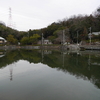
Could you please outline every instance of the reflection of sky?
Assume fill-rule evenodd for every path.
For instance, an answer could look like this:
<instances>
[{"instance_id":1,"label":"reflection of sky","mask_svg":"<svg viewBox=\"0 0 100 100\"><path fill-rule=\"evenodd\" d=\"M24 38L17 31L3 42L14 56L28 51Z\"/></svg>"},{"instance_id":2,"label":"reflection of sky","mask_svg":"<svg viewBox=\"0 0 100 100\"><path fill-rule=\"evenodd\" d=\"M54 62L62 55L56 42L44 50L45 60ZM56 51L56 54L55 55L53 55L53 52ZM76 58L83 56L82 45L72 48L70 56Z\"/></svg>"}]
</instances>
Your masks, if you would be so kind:
<instances>
[{"instance_id":1,"label":"reflection of sky","mask_svg":"<svg viewBox=\"0 0 100 100\"><path fill-rule=\"evenodd\" d=\"M16 63L14 63L9 65L4 68L2 69L4 70L0 69L1 72L0 73L2 73L0 76L1 77L5 78L2 76L7 76L8 73L9 75L9 71L12 70L13 72L14 77L15 76L18 75L22 74L21 75L27 72L27 73L32 71L33 72L37 70L39 70L43 69L44 66L47 66L40 63L36 64L32 63L27 62L29 61L20 60Z\"/></svg>"},{"instance_id":2,"label":"reflection of sky","mask_svg":"<svg viewBox=\"0 0 100 100\"><path fill-rule=\"evenodd\" d=\"M30 63L24 60L21 60L16 63L14 63L0 70L0 99L5 100L43 100L99 100L100 98L100 89L95 88L93 84L88 81L81 79L82 78L78 79L73 75L68 74L70 73L64 73L63 71L51 68L46 65L39 63L38 64ZM9 79L10 70L14 71L13 72L13 79L11 82Z\"/></svg>"},{"instance_id":3,"label":"reflection of sky","mask_svg":"<svg viewBox=\"0 0 100 100\"><path fill-rule=\"evenodd\" d=\"M0 58L4 56L6 55L0 55Z\"/></svg>"}]
</instances>

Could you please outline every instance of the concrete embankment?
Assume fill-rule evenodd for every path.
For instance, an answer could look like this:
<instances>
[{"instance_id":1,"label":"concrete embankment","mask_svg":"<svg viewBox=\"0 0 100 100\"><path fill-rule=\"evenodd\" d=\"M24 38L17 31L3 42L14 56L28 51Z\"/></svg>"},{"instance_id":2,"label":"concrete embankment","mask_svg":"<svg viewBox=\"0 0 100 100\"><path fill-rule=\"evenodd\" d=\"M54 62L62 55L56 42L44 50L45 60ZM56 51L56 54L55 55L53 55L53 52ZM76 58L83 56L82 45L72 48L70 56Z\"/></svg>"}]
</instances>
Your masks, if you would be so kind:
<instances>
[{"instance_id":1,"label":"concrete embankment","mask_svg":"<svg viewBox=\"0 0 100 100\"><path fill-rule=\"evenodd\" d=\"M79 45L75 44L71 44L69 45L65 45L61 47L62 49L67 50L72 50L70 51L79 50L100 50L100 45Z\"/></svg>"},{"instance_id":2,"label":"concrete embankment","mask_svg":"<svg viewBox=\"0 0 100 100\"><path fill-rule=\"evenodd\" d=\"M13 46L15 45L7 46L0 46L0 49L8 49L6 50L15 49L55 49L68 50L74 50L72 51L77 50L100 50L100 45L79 45L75 44L71 44L69 45L65 45L51 46Z\"/></svg>"},{"instance_id":3,"label":"concrete embankment","mask_svg":"<svg viewBox=\"0 0 100 100\"><path fill-rule=\"evenodd\" d=\"M75 44L72 44L68 46L69 50L80 50L80 49L79 45Z\"/></svg>"},{"instance_id":4,"label":"concrete embankment","mask_svg":"<svg viewBox=\"0 0 100 100\"><path fill-rule=\"evenodd\" d=\"M11 45L13 46L9 45L11 46L0 46L0 49L8 49L6 50L15 49L40 49L40 46L17 46Z\"/></svg>"},{"instance_id":5,"label":"concrete embankment","mask_svg":"<svg viewBox=\"0 0 100 100\"><path fill-rule=\"evenodd\" d=\"M8 49L6 50L15 49L60 49L60 46L16 46L12 45L10 46L0 46L0 49Z\"/></svg>"},{"instance_id":6,"label":"concrete embankment","mask_svg":"<svg viewBox=\"0 0 100 100\"><path fill-rule=\"evenodd\" d=\"M100 45L80 45L80 47L79 45L80 49L87 50L100 50Z\"/></svg>"}]
</instances>

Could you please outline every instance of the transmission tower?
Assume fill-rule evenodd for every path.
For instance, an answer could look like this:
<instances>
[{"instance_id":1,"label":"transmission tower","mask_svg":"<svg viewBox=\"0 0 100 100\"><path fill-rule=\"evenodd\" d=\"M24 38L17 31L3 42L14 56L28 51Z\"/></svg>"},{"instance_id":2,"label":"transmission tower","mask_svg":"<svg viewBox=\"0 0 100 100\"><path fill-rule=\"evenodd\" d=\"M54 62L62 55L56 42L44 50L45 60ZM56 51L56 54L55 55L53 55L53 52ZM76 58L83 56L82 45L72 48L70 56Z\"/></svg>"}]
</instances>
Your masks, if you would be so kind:
<instances>
[{"instance_id":1,"label":"transmission tower","mask_svg":"<svg viewBox=\"0 0 100 100\"><path fill-rule=\"evenodd\" d=\"M9 7L9 18L8 27L11 27L12 29L12 14L11 7Z\"/></svg>"},{"instance_id":2,"label":"transmission tower","mask_svg":"<svg viewBox=\"0 0 100 100\"><path fill-rule=\"evenodd\" d=\"M10 76L10 81L14 80L13 79L13 66L11 66L13 65L9 66Z\"/></svg>"}]
</instances>

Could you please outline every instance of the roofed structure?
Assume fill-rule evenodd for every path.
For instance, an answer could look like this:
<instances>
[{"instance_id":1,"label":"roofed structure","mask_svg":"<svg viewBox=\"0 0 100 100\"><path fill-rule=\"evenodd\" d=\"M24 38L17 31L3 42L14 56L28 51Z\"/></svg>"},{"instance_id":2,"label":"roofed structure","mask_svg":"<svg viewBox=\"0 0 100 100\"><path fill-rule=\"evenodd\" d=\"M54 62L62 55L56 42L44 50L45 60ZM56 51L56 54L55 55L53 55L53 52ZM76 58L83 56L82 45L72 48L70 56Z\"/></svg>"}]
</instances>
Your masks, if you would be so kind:
<instances>
[{"instance_id":1,"label":"roofed structure","mask_svg":"<svg viewBox=\"0 0 100 100\"><path fill-rule=\"evenodd\" d=\"M2 37L0 37L0 44L6 43L7 41Z\"/></svg>"}]
</instances>

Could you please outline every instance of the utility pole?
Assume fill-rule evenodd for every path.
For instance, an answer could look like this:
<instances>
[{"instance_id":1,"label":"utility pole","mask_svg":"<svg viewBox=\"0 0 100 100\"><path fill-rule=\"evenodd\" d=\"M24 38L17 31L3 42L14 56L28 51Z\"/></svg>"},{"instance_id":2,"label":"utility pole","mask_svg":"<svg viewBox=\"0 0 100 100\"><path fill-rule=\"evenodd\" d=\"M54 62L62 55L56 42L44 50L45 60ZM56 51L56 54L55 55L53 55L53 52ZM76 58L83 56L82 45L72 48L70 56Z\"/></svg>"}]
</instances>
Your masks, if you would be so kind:
<instances>
[{"instance_id":1,"label":"utility pole","mask_svg":"<svg viewBox=\"0 0 100 100\"><path fill-rule=\"evenodd\" d=\"M90 46L91 44L91 34L92 36L91 30L91 26L89 29L90 33L89 34L90 42Z\"/></svg>"},{"instance_id":2,"label":"utility pole","mask_svg":"<svg viewBox=\"0 0 100 100\"><path fill-rule=\"evenodd\" d=\"M63 39L62 43L64 46L65 40L65 30L63 30Z\"/></svg>"},{"instance_id":3,"label":"utility pole","mask_svg":"<svg viewBox=\"0 0 100 100\"><path fill-rule=\"evenodd\" d=\"M43 32L42 34L42 40L41 43L43 47Z\"/></svg>"},{"instance_id":4,"label":"utility pole","mask_svg":"<svg viewBox=\"0 0 100 100\"><path fill-rule=\"evenodd\" d=\"M77 46L78 44L78 30L77 32Z\"/></svg>"},{"instance_id":5,"label":"utility pole","mask_svg":"<svg viewBox=\"0 0 100 100\"><path fill-rule=\"evenodd\" d=\"M29 30L28 32L28 39L29 37Z\"/></svg>"}]
</instances>

